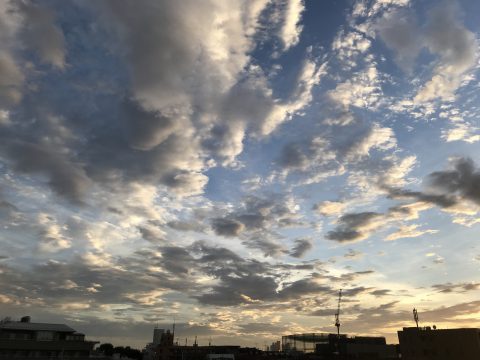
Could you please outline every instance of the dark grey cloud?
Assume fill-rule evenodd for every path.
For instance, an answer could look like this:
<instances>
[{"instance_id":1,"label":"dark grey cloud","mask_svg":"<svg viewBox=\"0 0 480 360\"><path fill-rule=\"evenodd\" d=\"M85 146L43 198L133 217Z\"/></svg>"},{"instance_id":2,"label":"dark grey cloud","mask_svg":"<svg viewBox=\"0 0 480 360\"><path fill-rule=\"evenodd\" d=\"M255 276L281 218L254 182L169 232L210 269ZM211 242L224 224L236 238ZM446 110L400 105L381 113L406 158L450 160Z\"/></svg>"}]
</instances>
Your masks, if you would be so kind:
<instances>
[{"instance_id":1,"label":"dark grey cloud","mask_svg":"<svg viewBox=\"0 0 480 360\"><path fill-rule=\"evenodd\" d=\"M367 276L375 273L375 271L373 270L363 270L361 271L352 272L348 273L345 273L339 276L322 275L322 277L330 281L338 283L343 283L347 284L354 281L360 277Z\"/></svg>"},{"instance_id":2,"label":"dark grey cloud","mask_svg":"<svg viewBox=\"0 0 480 360\"><path fill-rule=\"evenodd\" d=\"M224 216L211 219L212 228L217 235L229 237L238 236L246 246L259 249L267 256L276 256L286 252L285 248L278 240L281 236L275 231L287 227L301 227L305 226L300 217L295 206L295 200L291 197L278 194L269 194L271 195L255 196L251 195L244 198L236 208Z\"/></svg>"},{"instance_id":3,"label":"dark grey cloud","mask_svg":"<svg viewBox=\"0 0 480 360\"><path fill-rule=\"evenodd\" d=\"M3 143L0 147L6 150L13 164L13 166L17 171L29 173L38 173L47 176L49 184L56 193L80 204L91 181L80 164L76 164L63 156L58 150L45 145L35 144L18 141L8 142Z\"/></svg>"},{"instance_id":4,"label":"dark grey cloud","mask_svg":"<svg viewBox=\"0 0 480 360\"><path fill-rule=\"evenodd\" d=\"M301 258L302 257L313 247L312 241L313 240L305 238L301 238L303 239L297 239L294 241L294 245L292 249L290 251L290 256L297 258Z\"/></svg>"},{"instance_id":5,"label":"dark grey cloud","mask_svg":"<svg viewBox=\"0 0 480 360\"><path fill-rule=\"evenodd\" d=\"M139 226L138 229L143 239L144 239L152 243L157 243L162 242L164 241L163 234L160 230L155 227L143 226Z\"/></svg>"},{"instance_id":6,"label":"dark grey cloud","mask_svg":"<svg viewBox=\"0 0 480 360\"><path fill-rule=\"evenodd\" d=\"M212 228L217 235L228 237L234 237L239 235L243 231L245 227L243 223L234 219L218 218L212 220Z\"/></svg>"},{"instance_id":7,"label":"dark grey cloud","mask_svg":"<svg viewBox=\"0 0 480 360\"><path fill-rule=\"evenodd\" d=\"M436 190L448 195L455 195L467 200L480 204L480 171L476 166L472 159L466 158L457 158L452 161L451 164L452 169L441 171L431 173L428 177L429 184L432 189Z\"/></svg>"},{"instance_id":8,"label":"dark grey cloud","mask_svg":"<svg viewBox=\"0 0 480 360\"><path fill-rule=\"evenodd\" d=\"M167 223L167 226L175 230L180 231L189 231L202 233L206 231L207 227L207 226L203 224L199 221L198 222L194 220L190 221L176 220L175 221L171 221Z\"/></svg>"},{"instance_id":9,"label":"dark grey cloud","mask_svg":"<svg viewBox=\"0 0 480 360\"><path fill-rule=\"evenodd\" d=\"M319 283L313 278L306 278L285 284L283 288L278 293L279 297L284 300L299 299L305 295L315 295L330 294L336 291L328 285Z\"/></svg>"},{"instance_id":10,"label":"dark grey cloud","mask_svg":"<svg viewBox=\"0 0 480 360\"><path fill-rule=\"evenodd\" d=\"M268 334L269 337L271 337L271 334L279 334L277 335L283 334L289 330L288 325L277 323L269 323L259 322L257 323L253 323L239 324L238 327L239 332L243 334Z\"/></svg>"},{"instance_id":11,"label":"dark grey cloud","mask_svg":"<svg viewBox=\"0 0 480 360\"><path fill-rule=\"evenodd\" d=\"M395 10L386 13L383 18L378 21L375 27L379 33L381 38L387 46L395 51L395 59L398 65L405 71L409 73L411 72L415 61L423 45L419 39L420 28L414 15L404 10Z\"/></svg>"},{"instance_id":12,"label":"dark grey cloud","mask_svg":"<svg viewBox=\"0 0 480 360\"><path fill-rule=\"evenodd\" d=\"M326 236L327 239L336 241L341 242L346 242L358 240L364 238L365 235L367 235L361 228L368 225L373 221L377 219L383 215L375 212L362 212L360 213L350 213L343 215L339 218L337 227L333 230L328 232Z\"/></svg>"},{"instance_id":13,"label":"dark grey cloud","mask_svg":"<svg viewBox=\"0 0 480 360\"><path fill-rule=\"evenodd\" d=\"M0 198L0 219L1 221L6 223L13 220L16 217L20 215L19 210L16 206L5 200L1 199L1 196Z\"/></svg>"},{"instance_id":14,"label":"dark grey cloud","mask_svg":"<svg viewBox=\"0 0 480 360\"><path fill-rule=\"evenodd\" d=\"M371 292L369 293L372 295L377 297L381 297L391 295L391 290L385 289L378 289Z\"/></svg>"},{"instance_id":15,"label":"dark grey cloud","mask_svg":"<svg viewBox=\"0 0 480 360\"><path fill-rule=\"evenodd\" d=\"M432 194L426 193L419 191L414 191L399 189L388 189L389 193L389 197L393 199L412 198L417 200L435 204L435 205L446 208L454 205L457 203L457 199L451 194ZM392 207L390 211L404 211L408 213L409 209L397 207Z\"/></svg>"},{"instance_id":16,"label":"dark grey cloud","mask_svg":"<svg viewBox=\"0 0 480 360\"><path fill-rule=\"evenodd\" d=\"M280 166L287 168L303 168L308 164L308 159L298 144L287 144L283 149L279 160L278 161Z\"/></svg>"},{"instance_id":17,"label":"dark grey cloud","mask_svg":"<svg viewBox=\"0 0 480 360\"><path fill-rule=\"evenodd\" d=\"M220 306L233 306L258 301L272 300L275 298L277 285L273 277L258 276L258 275L249 274L238 278L226 276L222 278L222 285L216 286L213 287L211 292L198 296L197 298L200 303L204 304Z\"/></svg>"},{"instance_id":18,"label":"dark grey cloud","mask_svg":"<svg viewBox=\"0 0 480 360\"><path fill-rule=\"evenodd\" d=\"M65 39L62 31L55 21L55 15L54 11L43 4L35 3L33 1L17 2L18 9L24 17L24 28L22 29L24 42L30 49L34 49L38 54L42 61L51 65L62 70L65 66L66 48Z\"/></svg>"},{"instance_id":19,"label":"dark grey cloud","mask_svg":"<svg viewBox=\"0 0 480 360\"><path fill-rule=\"evenodd\" d=\"M176 129L176 123L174 119L164 116L158 111L148 111L144 109L137 103L131 100L125 100L121 113L124 119L125 127L125 134L132 148L147 151L152 149L167 139Z\"/></svg>"},{"instance_id":20,"label":"dark grey cloud","mask_svg":"<svg viewBox=\"0 0 480 360\"><path fill-rule=\"evenodd\" d=\"M421 201L431 203L443 208L448 208L462 201L468 200L480 205L480 171L471 158L456 158L450 161L450 169L434 172L428 175L426 179L426 187L425 191L414 191L398 189L388 189L389 195L393 199L412 198Z\"/></svg>"},{"instance_id":21,"label":"dark grey cloud","mask_svg":"<svg viewBox=\"0 0 480 360\"><path fill-rule=\"evenodd\" d=\"M476 283L472 282L473 283L452 283L438 284L432 285L432 288L439 292L444 293L463 293L469 291L474 291L480 289L480 283Z\"/></svg>"},{"instance_id":22,"label":"dark grey cloud","mask_svg":"<svg viewBox=\"0 0 480 360\"><path fill-rule=\"evenodd\" d=\"M24 80L24 76L22 72L11 55L7 53L0 53L0 106L7 107L17 104L20 100L22 96L22 89Z\"/></svg>"},{"instance_id":23,"label":"dark grey cloud","mask_svg":"<svg viewBox=\"0 0 480 360\"><path fill-rule=\"evenodd\" d=\"M411 200L433 204L442 208L451 208L460 203L469 201L480 205L480 172L473 161L468 158L456 158L451 160L449 169L430 173L425 180L425 189L421 191L415 191L388 186L381 178L378 186L387 193L389 198L397 200ZM401 220L403 214L407 217L418 218L418 210L405 204L391 206L385 213L363 212L345 214L338 219L336 229L327 232L326 239L342 242L361 240L369 236L373 232L383 228L393 221ZM436 261L443 262L443 258ZM382 217L384 221L380 222Z\"/></svg>"}]
</instances>

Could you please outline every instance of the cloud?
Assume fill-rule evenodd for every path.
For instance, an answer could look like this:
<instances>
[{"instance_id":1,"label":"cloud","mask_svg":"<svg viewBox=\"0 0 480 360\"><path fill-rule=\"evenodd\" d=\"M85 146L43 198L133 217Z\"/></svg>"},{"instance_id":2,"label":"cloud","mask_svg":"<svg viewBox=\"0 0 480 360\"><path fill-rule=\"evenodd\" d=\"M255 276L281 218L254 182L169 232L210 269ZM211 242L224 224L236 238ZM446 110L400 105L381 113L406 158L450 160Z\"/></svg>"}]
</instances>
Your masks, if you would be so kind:
<instances>
[{"instance_id":1,"label":"cloud","mask_svg":"<svg viewBox=\"0 0 480 360\"><path fill-rule=\"evenodd\" d=\"M314 210L325 216L339 215L339 214L343 213L347 206L347 204L342 202L334 201L324 201L315 205L314 204L313 210Z\"/></svg>"},{"instance_id":2,"label":"cloud","mask_svg":"<svg viewBox=\"0 0 480 360\"><path fill-rule=\"evenodd\" d=\"M10 54L4 52L0 52L0 106L4 107L8 107L19 102L22 96L21 90L24 80L24 76L21 70L17 65L15 61Z\"/></svg>"},{"instance_id":3,"label":"cloud","mask_svg":"<svg viewBox=\"0 0 480 360\"><path fill-rule=\"evenodd\" d=\"M242 241L247 247L260 249L266 256L276 256L286 251L283 245L278 240L277 230L288 227L302 227L306 225L301 221L301 217L298 213L299 209L295 199L293 196L278 194L270 194L270 196L246 196L240 204L233 210L222 217L216 217L212 219L212 228L217 235L229 237L239 236Z\"/></svg>"},{"instance_id":4,"label":"cloud","mask_svg":"<svg viewBox=\"0 0 480 360\"><path fill-rule=\"evenodd\" d=\"M472 160L464 158L456 158L451 160L450 167L452 169L434 172L427 176L427 192L415 191L392 188L380 184L387 192L389 198L396 199L412 199L417 202L390 207L385 213L368 212L350 213L338 217L336 228L327 233L326 238L330 240L341 242L358 241L366 239L374 232L385 228L395 223L418 219L419 213L436 205L446 211L462 214L474 215L479 211L474 207L468 206L468 204L480 204L480 196L478 190L480 179L480 174ZM402 238L409 238L436 233L435 229L419 229L419 224L401 224L399 229L387 236L385 240L396 240ZM467 204L464 208L462 204ZM461 219L456 220L461 223Z\"/></svg>"},{"instance_id":5,"label":"cloud","mask_svg":"<svg viewBox=\"0 0 480 360\"><path fill-rule=\"evenodd\" d=\"M326 236L327 239L341 242L347 242L363 240L369 236L371 232L383 225L382 214L374 212L362 212L360 213L348 213L340 217L337 222L338 224L336 229L328 232Z\"/></svg>"},{"instance_id":6,"label":"cloud","mask_svg":"<svg viewBox=\"0 0 480 360\"><path fill-rule=\"evenodd\" d=\"M126 100L122 108L121 112L125 122L125 132L128 138L129 138L130 146L135 149L147 151L154 148L166 140L170 135L174 133L176 129L181 123L181 119L174 119L164 116L158 111L148 111L142 108L135 102L130 100Z\"/></svg>"},{"instance_id":7,"label":"cloud","mask_svg":"<svg viewBox=\"0 0 480 360\"><path fill-rule=\"evenodd\" d=\"M3 2L0 6L0 39L1 43L0 50L0 107L7 108L16 104L21 100L25 75L16 60L14 54L17 49L18 43L17 38L18 32L21 26L22 20L15 8L14 2Z\"/></svg>"},{"instance_id":8,"label":"cloud","mask_svg":"<svg viewBox=\"0 0 480 360\"><path fill-rule=\"evenodd\" d=\"M299 181L293 186L300 186L319 182L327 178L344 172L343 167L338 163L335 149L332 149L332 145L326 137L320 136L316 136L302 142L294 142L286 144L282 149L279 157L275 163L280 167L280 171L276 174L280 180L285 180L289 175L296 176L295 180ZM297 180L299 174L301 176L300 180Z\"/></svg>"},{"instance_id":9,"label":"cloud","mask_svg":"<svg viewBox=\"0 0 480 360\"><path fill-rule=\"evenodd\" d=\"M438 284L432 285L432 288L441 293L464 293L468 291L473 291L478 290L480 289L480 285L479 283L475 283L471 282L473 283L461 283L451 284L453 283Z\"/></svg>"},{"instance_id":10,"label":"cloud","mask_svg":"<svg viewBox=\"0 0 480 360\"><path fill-rule=\"evenodd\" d=\"M461 85L465 74L475 66L478 58L477 49L478 45L474 33L467 29L461 22L459 9L455 2L443 2L430 10L425 27L419 27L413 15L404 11L395 11L387 12L383 19L379 21L376 27L383 41L396 52L396 61L404 70L411 71L414 61L420 53L421 49L426 48L439 59L434 63L431 77L418 91L414 97L414 102L418 104L429 102L436 99L447 100L453 99L456 91Z\"/></svg>"},{"instance_id":11,"label":"cloud","mask_svg":"<svg viewBox=\"0 0 480 360\"><path fill-rule=\"evenodd\" d=\"M228 219L221 218L217 218L212 220L212 227L216 234L219 235L229 237L233 237L237 236L245 229L245 225L239 221Z\"/></svg>"},{"instance_id":12,"label":"cloud","mask_svg":"<svg viewBox=\"0 0 480 360\"><path fill-rule=\"evenodd\" d=\"M287 50L298 43L302 29L302 25L300 23L302 14L305 9L304 0L286 0L285 9L283 16L283 23L280 29L279 36L283 42L284 50Z\"/></svg>"},{"instance_id":13,"label":"cloud","mask_svg":"<svg viewBox=\"0 0 480 360\"><path fill-rule=\"evenodd\" d=\"M276 101L270 112L261 123L257 132L264 136L271 134L280 124L292 118L296 114L309 105L312 100L312 91L315 86L319 84L322 78L327 72L328 63L326 62L319 64L309 56L303 63L303 65L297 77L296 85L288 98L281 101Z\"/></svg>"},{"instance_id":14,"label":"cloud","mask_svg":"<svg viewBox=\"0 0 480 360\"><path fill-rule=\"evenodd\" d=\"M43 6L40 6L30 1L18 2L18 9L24 18L24 27L22 30L22 36L25 42L28 47L35 50L39 55L42 61L51 65L59 69L65 68L66 48L65 39L62 31L55 23L55 14L53 10Z\"/></svg>"},{"instance_id":15,"label":"cloud","mask_svg":"<svg viewBox=\"0 0 480 360\"><path fill-rule=\"evenodd\" d=\"M470 124L466 122L461 122L457 121L453 123L453 127L447 130L442 130L442 138L448 142L457 141L464 141L468 143L474 143L480 140L480 135L476 133L478 132L478 128L477 128Z\"/></svg>"},{"instance_id":16,"label":"cloud","mask_svg":"<svg viewBox=\"0 0 480 360\"><path fill-rule=\"evenodd\" d=\"M38 173L46 175L48 179L48 183L56 193L69 199L76 203L80 203L87 188L90 184L90 180L81 165L73 163L60 152L47 145L33 144L17 141L6 141L0 148L4 148L10 156L14 168L18 171L30 173Z\"/></svg>"},{"instance_id":17,"label":"cloud","mask_svg":"<svg viewBox=\"0 0 480 360\"><path fill-rule=\"evenodd\" d=\"M368 155L372 149L384 150L383 151L395 148L397 146L397 142L393 131L391 128L383 127L378 124L374 124L367 132L364 136L360 137L350 146L346 152L346 157L351 160L360 158Z\"/></svg>"},{"instance_id":18,"label":"cloud","mask_svg":"<svg viewBox=\"0 0 480 360\"><path fill-rule=\"evenodd\" d=\"M250 4L235 4L233 9L220 1L212 1L198 9L196 1L188 1L181 5L167 1L158 2L147 1L133 11L128 2L109 1L105 3L108 17L115 21L116 29L128 50L127 55L131 69L135 96L146 108L166 111L171 108L188 106L192 95L195 103L195 92L201 97L211 95L213 91L225 91L235 83L237 77L249 60L248 53L253 45L250 37L254 32L258 22L258 17L267 1L257 1ZM209 89L210 81L214 81L217 89ZM151 30L148 34L144 34L144 26L148 26ZM202 74L207 68L209 75L208 79ZM175 27L175 31L163 31L167 28ZM207 92L197 93L201 89Z\"/></svg>"},{"instance_id":19,"label":"cloud","mask_svg":"<svg viewBox=\"0 0 480 360\"><path fill-rule=\"evenodd\" d=\"M402 70L410 74L413 70L414 63L422 48L423 44L418 40L421 30L418 25L415 17L410 13L402 9L386 12L384 16L375 24L375 28L383 41L387 46L395 51L395 61Z\"/></svg>"},{"instance_id":20,"label":"cloud","mask_svg":"<svg viewBox=\"0 0 480 360\"><path fill-rule=\"evenodd\" d=\"M432 78L419 91L413 101L420 102L424 102L438 98L445 100L451 99L454 95L455 91L459 88L463 79L463 75L474 67L478 58L477 49L478 45L474 34L463 26L459 20L459 10L454 2L443 2L441 5L434 8L431 13L425 32L426 39L425 44L432 53L436 54L440 57L440 61L434 68Z\"/></svg>"},{"instance_id":21,"label":"cloud","mask_svg":"<svg viewBox=\"0 0 480 360\"><path fill-rule=\"evenodd\" d=\"M395 189L388 189L390 198L412 198L424 202L434 204L452 213L462 213L472 215L479 211L475 208L480 204L480 194L478 190L478 185L480 182L480 172L471 158L450 158L450 168L446 170L434 172L428 175L427 180L426 192Z\"/></svg>"},{"instance_id":22,"label":"cloud","mask_svg":"<svg viewBox=\"0 0 480 360\"><path fill-rule=\"evenodd\" d=\"M376 65L376 64L372 62L364 69L354 74L347 80L337 84L335 88L326 92L329 99L335 103L342 106L344 111L348 110L353 106L359 108L373 109L377 108L381 99L382 95L381 83Z\"/></svg>"},{"instance_id":23,"label":"cloud","mask_svg":"<svg viewBox=\"0 0 480 360\"><path fill-rule=\"evenodd\" d=\"M413 238L425 235L426 234L433 234L438 232L438 230L428 229L424 230L418 229L419 225L415 224L411 224L413 225L408 225L402 226L396 231L387 236L386 240L391 241L403 238Z\"/></svg>"},{"instance_id":24,"label":"cloud","mask_svg":"<svg viewBox=\"0 0 480 360\"><path fill-rule=\"evenodd\" d=\"M308 161L307 156L303 153L298 144L291 144L286 145L283 149L279 160L279 164L283 167L290 168L303 168L307 165Z\"/></svg>"},{"instance_id":25,"label":"cloud","mask_svg":"<svg viewBox=\"0 0 480 360\"><path fill-rule=\"evenodd\" d=\"M332 50L336 52L338 57L342 62L346 69L354 68L357 64L357 57L367 52L371 45L371 41L367 37L360 33L355 31L346 32L343 28L336 36L332 43Z\"/></svg>"},{"instance_id":26,"label":"cloud","mask_svg":"<svg viewBox=\"0 0 480 360\"><path fill-rule=\"evenodd\" d=\"M455 158L450 161L451 169L447 170L434 172L429 175L428 179L432 190L437 190L449 195L456 195L461 197L462 199L469 200L477 204L480 204L480 170L477 169L472 159L466 158Z\"/></svg>"},{"instance_id":27,"label":"cloud","mask_svg":"<svg viewBox=\"0 0 480 360\"><path fill-rule=\"evenodd\" d=\"M358 259L362 257L363 257L364 253L351 249L350 248L346 254L344 254L344 258L351 260Z\"/></svg>"},{"instance_id":28,"label":"cloud","mask_svg":"<svg viewBox=\"0 0 480 360\"><path fill-rule=\"evenodd\" d=\"M62 227L58 224L56 220L50 216L44 213L40 213L38 216L38 223L41 228L40 233L39 251L44 252L55 252L66 249L70 248L72 244L71 240L66 237L63 233Z\"/></svg>"},{"instance_id":29,"label":"cloud","mask_svg":"<svg viewBox=\"0 0 480 360\"><path fill-rule=\"evenodd\" d=\"M307 252L313 247L312 240L307 238L303 238L299 239L294 240L294 246L291 250L290 252L290 256L297 258L302 258L305 254Z\"/></svg>"}]
</instances>

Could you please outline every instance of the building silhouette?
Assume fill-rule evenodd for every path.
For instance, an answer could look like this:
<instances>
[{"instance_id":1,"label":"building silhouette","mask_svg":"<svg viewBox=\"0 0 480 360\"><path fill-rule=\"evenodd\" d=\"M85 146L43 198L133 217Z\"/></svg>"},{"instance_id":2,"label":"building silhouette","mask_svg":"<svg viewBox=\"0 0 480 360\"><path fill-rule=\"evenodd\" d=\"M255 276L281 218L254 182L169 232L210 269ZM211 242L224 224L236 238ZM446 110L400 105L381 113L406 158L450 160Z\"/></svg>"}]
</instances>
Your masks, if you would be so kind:
<instances>
[{"instance_id":1,"label":"building silhouette","mask_svg":"<svg viewBox=\"0 0 480 360\"><path fill-rule=\"evenodd\" d=\"M32 323L29 316L25 316L19 321L13 321L7 318L0 322L0 359L28 359L32 358L41 359L74 359L79 360L89 358L96 343L99 342L85 340L85 335L77 332L69 326L62 324L40 323Z\"/></svg>"},{"instance_id":2,"label":"building silhouette","mask_svg":"<svg viewBox=\"0 0 480 360\"><path fill-rule=\"evenodd\" d=\"M480 359L480 329L476 328L439 329L428 327L408 327L398 332L398 337L403 360L476 360Z\"/></svg>"},{"instance_id":3,"label":"building silhouette","mask_svg":"<svg viewBox=\"0 0 480 360\"><path fill-rule=\"evenodd\" d=\"M358 336L349 336L344 334L310 333L298 334L287 335L282 337L282 350L287 353L315 354L320 359L389 359L398 359L397 347L394 345L387 345L384 337Z\"/></svg>"}]
</instances>

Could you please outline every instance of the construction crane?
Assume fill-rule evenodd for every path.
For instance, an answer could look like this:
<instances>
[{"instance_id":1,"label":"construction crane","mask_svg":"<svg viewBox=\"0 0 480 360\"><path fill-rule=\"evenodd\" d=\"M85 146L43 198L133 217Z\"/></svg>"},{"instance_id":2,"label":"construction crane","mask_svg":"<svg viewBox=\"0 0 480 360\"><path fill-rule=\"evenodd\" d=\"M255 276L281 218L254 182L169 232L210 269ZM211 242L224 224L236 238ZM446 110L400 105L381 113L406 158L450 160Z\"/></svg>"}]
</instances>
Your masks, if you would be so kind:
<instances>
[{"instance_id":1,"label":"construction crane","mask_svg":"<svg viewBox=\"0 0 480 360\"><path fill-rule=\"evenodd\" d=\"M340 318L340 309L342 293L342 289L340 289L338 299L338 306L337 311L335 314L335 325L337 329L337 335L339 339L340 337L340 325L341 327Z\"/></svg>"}]
</instances>

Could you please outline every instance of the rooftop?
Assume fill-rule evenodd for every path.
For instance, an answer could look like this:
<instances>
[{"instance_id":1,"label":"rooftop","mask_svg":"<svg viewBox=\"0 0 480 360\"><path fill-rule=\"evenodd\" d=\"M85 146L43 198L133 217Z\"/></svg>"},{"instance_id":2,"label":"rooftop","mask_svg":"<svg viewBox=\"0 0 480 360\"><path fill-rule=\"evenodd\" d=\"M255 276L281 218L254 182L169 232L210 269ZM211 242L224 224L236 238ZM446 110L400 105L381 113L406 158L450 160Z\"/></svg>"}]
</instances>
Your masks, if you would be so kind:
<instances>
[{"instance_id":1,"label":"rooftop","mask_svg":"<svg viewBox=\"0 0 480 360\"><path fill-rule=\"evenodd\" d=\"M76 331L70 327L64 324L37 323L25 322L9 321L7 322L0 323L0 329L17 330L43 331L51 331L62 332L75 333Z\"/></svg>"}]
</instances>

